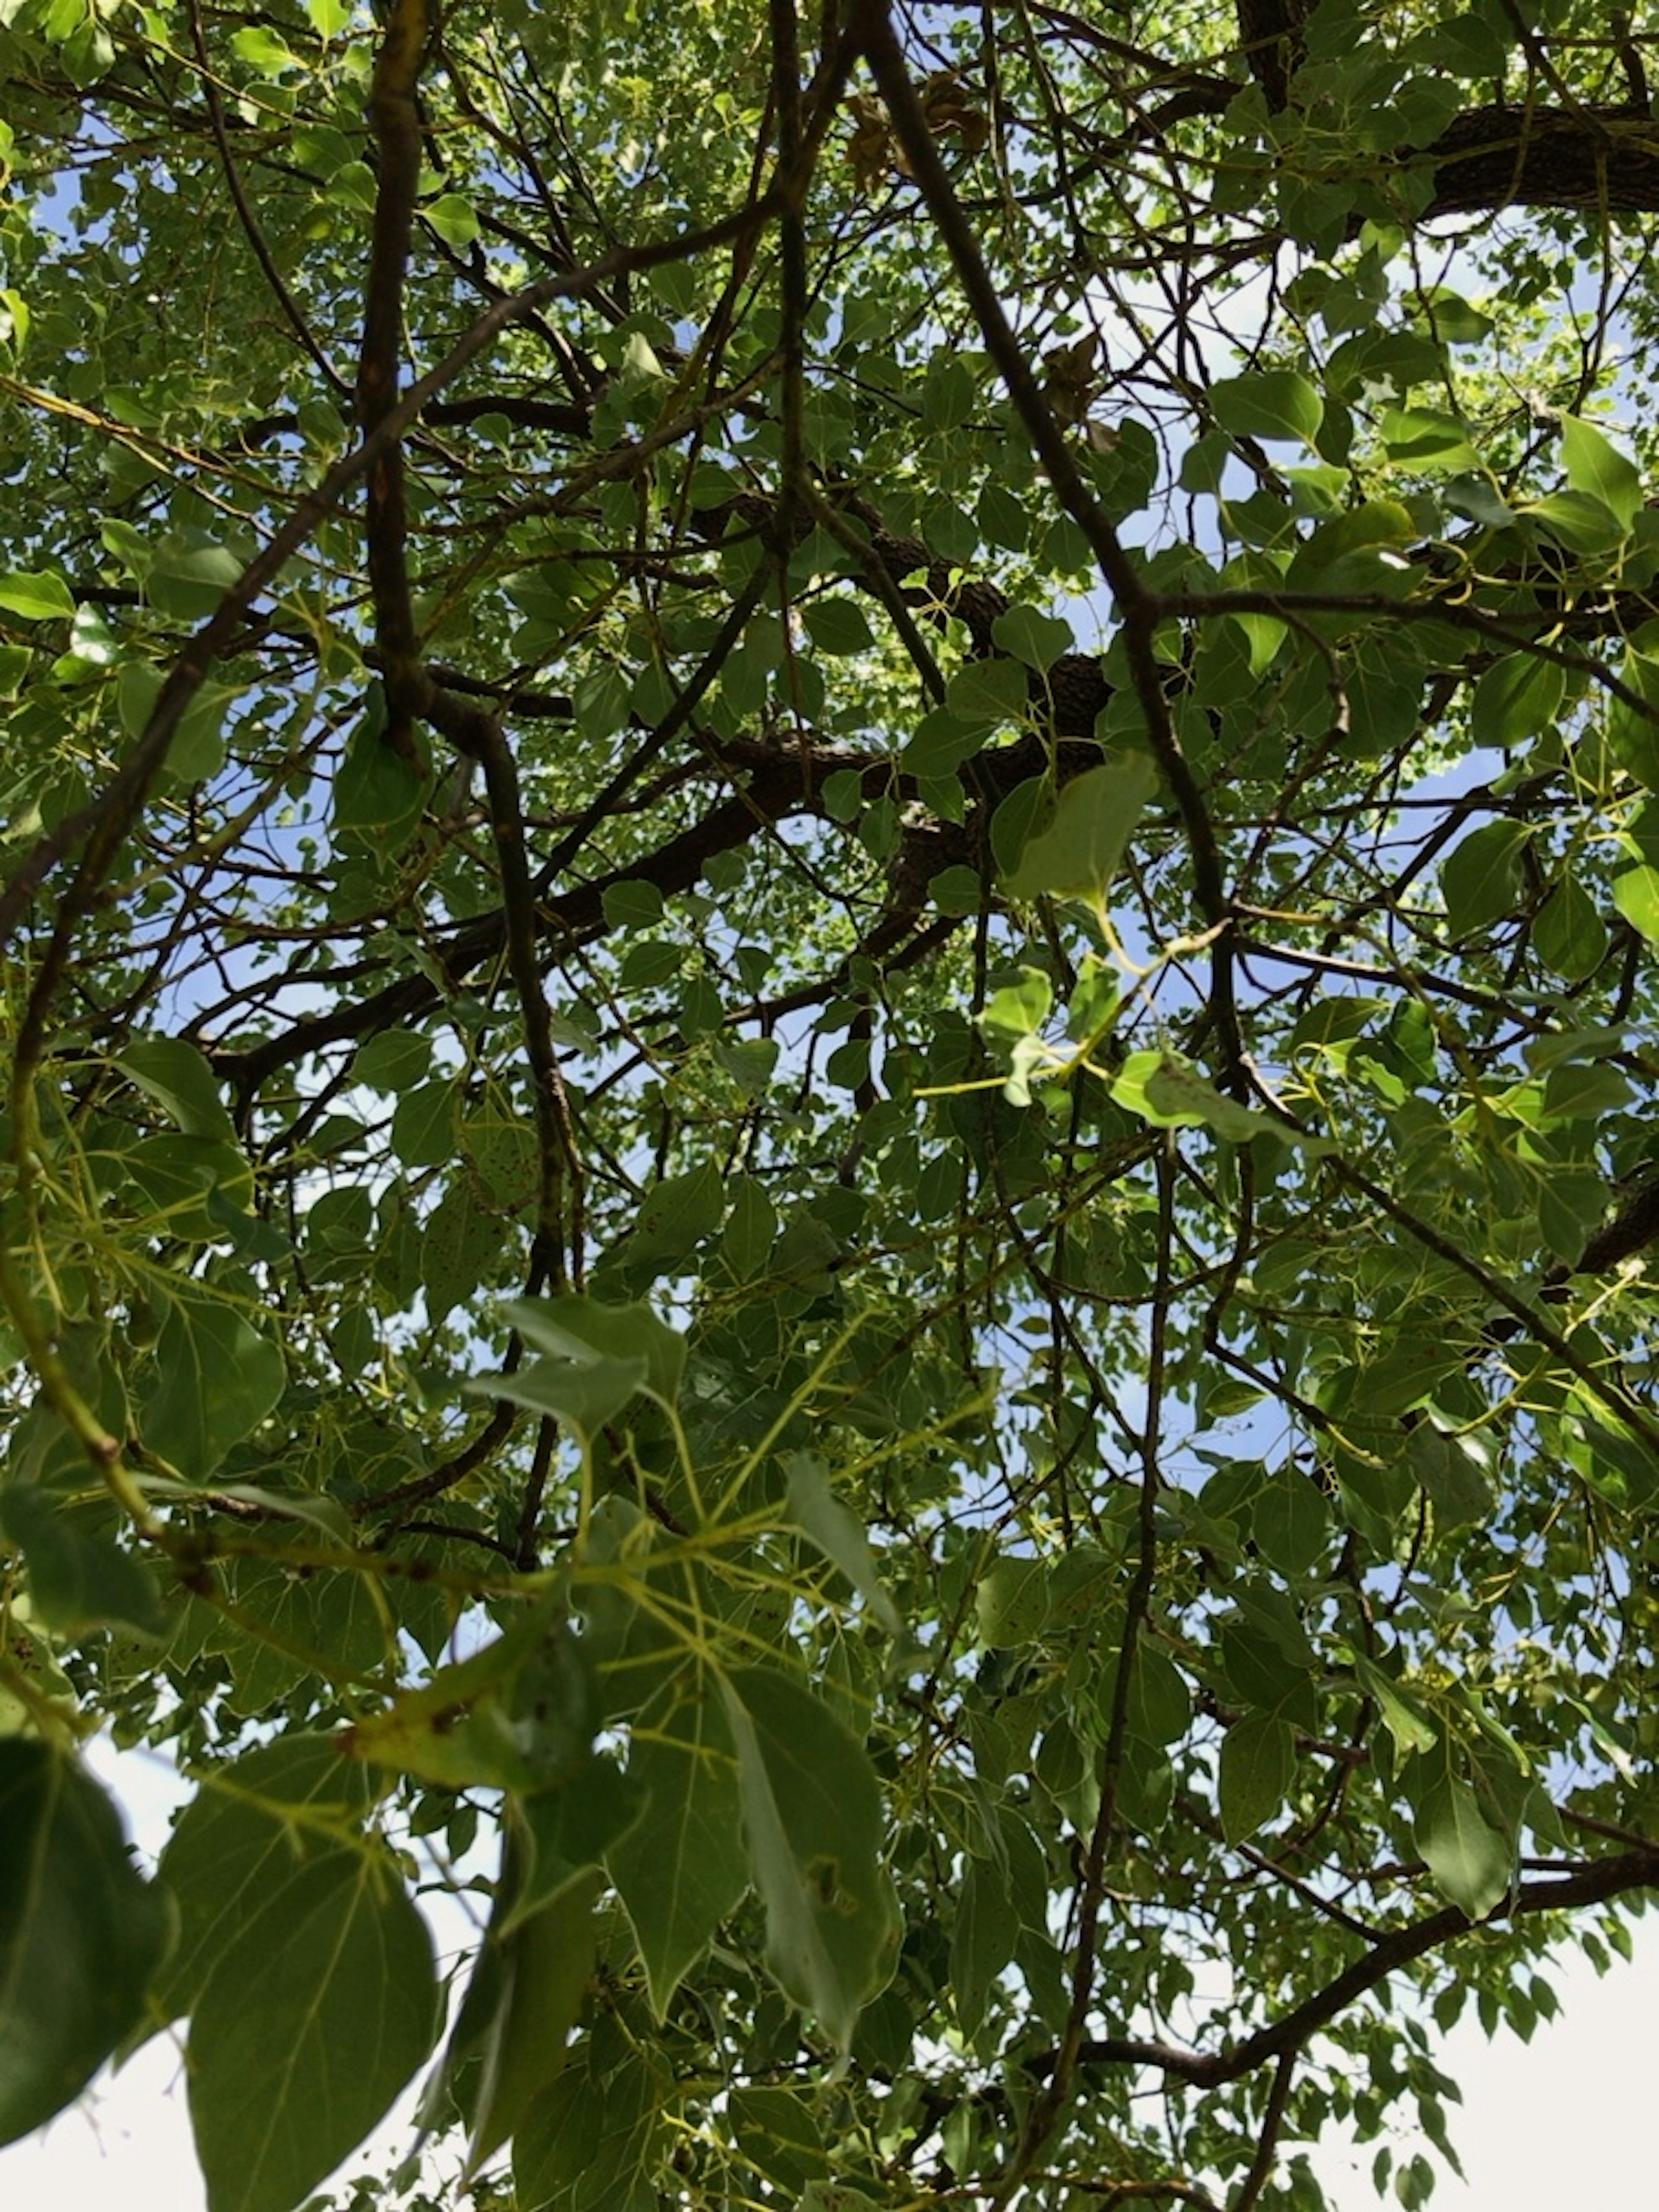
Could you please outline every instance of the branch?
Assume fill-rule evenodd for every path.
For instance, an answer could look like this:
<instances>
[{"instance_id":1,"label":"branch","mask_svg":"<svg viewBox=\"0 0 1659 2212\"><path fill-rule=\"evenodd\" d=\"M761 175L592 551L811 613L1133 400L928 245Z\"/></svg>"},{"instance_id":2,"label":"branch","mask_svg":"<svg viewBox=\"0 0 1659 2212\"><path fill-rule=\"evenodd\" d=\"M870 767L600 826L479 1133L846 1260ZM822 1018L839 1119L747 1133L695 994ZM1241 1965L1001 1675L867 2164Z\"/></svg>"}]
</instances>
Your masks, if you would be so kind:
<instances>
[{"instance_id":1,"label":"branch","mask_svg":"<svg viewBox=\"0 0 1659 2212\"><path fill-rule=\"evenodd\" d=\"M1509 206L1576 208L1624 213L1659 211L1659 133L1647 112L1626 106L1581 106L1571 111L1536 106L1492 105L1468 112L1454 119L1431 147L1419 155L1401 157L1402 166L1431 165L1435 173L1433 194L1419 222L1449 214L1497 210Z\"/></svg>"},{"instance_id":2,"label":"branch","mask_svg":"<svg viewBox=\"0 0 1659 2212\"><path fill-rule=\"evenodd\" d=\"M1592 1863L1572 1875L1525 1882L1484 1923L1473 1924L1461 1909L1452 1905L1382 1937L1358 1960L1278 2022L1221 2052L1208 2055L1148 2040L1109 2038L1089 2042L1079 2051L1079 2063L1145 2066L1204 2089L1222 2086L1299 2049L1361 1997L1418 1960L1497 1922L1583 1908L1640 1890L1659 1890L1659 1845L1650 1845ZM1042 2078L1052 2071L1059 2054L1049 2051L1026 2061L1027 2070Z\"/></svg>"}]
</instances>

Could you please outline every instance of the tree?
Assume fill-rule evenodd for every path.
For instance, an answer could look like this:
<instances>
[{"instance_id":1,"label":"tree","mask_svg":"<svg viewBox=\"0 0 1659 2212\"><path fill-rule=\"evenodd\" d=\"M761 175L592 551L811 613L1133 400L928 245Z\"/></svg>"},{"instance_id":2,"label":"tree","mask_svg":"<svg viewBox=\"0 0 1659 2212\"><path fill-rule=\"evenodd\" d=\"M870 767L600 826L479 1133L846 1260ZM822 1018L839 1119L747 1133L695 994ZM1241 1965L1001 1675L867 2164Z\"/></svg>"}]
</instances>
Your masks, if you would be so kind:
<instances>
[{"instance_id":1,"label":"tree","mask_svg":"<svg viewBox=\"0 0 1659 2212\"><path fill-rule=\"evenodd\" d=\"M1581 0L1238 0L1238 6L532 5L6 0L4 527L7 1454L0 1491L0 2140L40 2125L111 2055L178 2022L213 2212L289 2212L423 2070L428 2155L370 2188L392 2202L462 2164L486 2201L540 2206L1319 2205L1300 2144L1348 2124L1408 2207L1434 2185L1397 2119L1451 2157L1435 2039L1468 2005L1525 2033L1553 2003L1537 1963L1564 1939L1603 1959L1659 1881L1651 1284L1659 853L1659 514L1648 502L1659 161L1638 31ZM78 1743L167 1745L195 1790L151 1879Z\"/></svg>"}]
</instances>

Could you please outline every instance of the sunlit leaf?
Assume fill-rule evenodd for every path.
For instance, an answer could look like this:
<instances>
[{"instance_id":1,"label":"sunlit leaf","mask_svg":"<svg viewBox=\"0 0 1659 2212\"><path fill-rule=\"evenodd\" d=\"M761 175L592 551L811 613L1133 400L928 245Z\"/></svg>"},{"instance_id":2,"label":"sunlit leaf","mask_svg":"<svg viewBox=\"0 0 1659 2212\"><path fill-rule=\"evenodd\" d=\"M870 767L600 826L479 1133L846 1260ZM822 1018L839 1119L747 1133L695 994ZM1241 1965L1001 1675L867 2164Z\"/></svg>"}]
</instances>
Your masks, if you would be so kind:
<instances>
[{"instance_id":1,"label":"sunlit leaf","mask_svg":"<svg viewBox=\"0 0 1659 2212\"><path fill-rule=\"evenodd\" d=\"M1209 401L1218 423L1236 434L1310 444L1317 434L1324 414L1323 403L1316 387L1299 373L1288 370L1257 370L1236 378L1219 380L1210 388Z\"/></svg>"},{"instance_id":2,"label":"sunlit leaf","mask_svg":"<svg viewBox=\"0 0 1659 2212\"><path fill-rule=\"evenodd\" d=\"M1414 1832L1416 1844L1440 1892L1473 1922L1486 1918L1508 1894L1516 1874L1514 1845L1487 1824L1472 1788L1444 1766L1419 1794Z\"/></svg>"},{"instance_id":3,"label":"sunlit leaf","mask_svg":"<svg viewBox=\"0 0 1659 2212\"><path fill-rule=\"evenodd\" d=\"M1051 818L1023 844L1017 864L1005 870L1005 885L1011 896L1027 900L1044 894L1093 902L1105 899L1137 823L1158 787L1158 774L1148 755L1127 751L1105 765L1075 778L1060 788Z\"/></svg>"}]
</instances>

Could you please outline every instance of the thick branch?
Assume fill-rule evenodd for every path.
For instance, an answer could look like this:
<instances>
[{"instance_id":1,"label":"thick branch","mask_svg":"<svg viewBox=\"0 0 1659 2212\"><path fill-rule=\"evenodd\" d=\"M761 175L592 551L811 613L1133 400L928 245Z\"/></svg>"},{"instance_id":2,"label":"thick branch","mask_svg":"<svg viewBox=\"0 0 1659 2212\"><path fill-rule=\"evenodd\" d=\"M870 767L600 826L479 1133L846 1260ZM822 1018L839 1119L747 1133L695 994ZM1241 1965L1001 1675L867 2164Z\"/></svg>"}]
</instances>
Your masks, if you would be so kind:
<instances>
[{"instance_id":1,"label":"thick branch","mask_svg":"<svg viewBox=\"0 0 1659 2212\"><path fill-rule=\"evenodd\" d=\"M1516 206L1579 208L1626 213L1659 211L1659 131L1647 114L1625 106L1579 106L1572 111L1493 105L1459 115L1419 160L1434 167L1434 192L1423 218Z\"/></svg>"}]
</instances>

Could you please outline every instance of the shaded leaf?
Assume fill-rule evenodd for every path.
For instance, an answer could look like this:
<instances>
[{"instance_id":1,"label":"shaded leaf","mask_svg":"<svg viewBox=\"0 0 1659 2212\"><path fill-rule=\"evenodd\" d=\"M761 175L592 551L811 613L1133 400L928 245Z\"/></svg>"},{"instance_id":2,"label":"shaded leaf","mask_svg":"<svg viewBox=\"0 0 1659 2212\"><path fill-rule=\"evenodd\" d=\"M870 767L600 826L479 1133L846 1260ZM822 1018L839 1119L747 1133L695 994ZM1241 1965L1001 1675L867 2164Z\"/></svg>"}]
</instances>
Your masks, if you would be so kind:
<instances>
[{"instance_id":1,"label":"shaded leaf","mask_svg":"<svg viewBox=\"0 0 1659 2212\"><path fill-rule=\"evenodd\" d=\"M42 1622L71 1640L100 1628L116 1627L152 1640L161 1638L168 1627L155 1577L146 1563L118 1546L108 1534L87 1524L88 1516L54 1501L34 1486L14 1484L0 1488L0 1531L24 1553L33 1602Z\"/></svg>"},{"instance_id":2,"label":"shaded leaf","mask_svg":"<svg viewBox=\"0 0 1659 2212\"><path fill-rule=\"evenodd\" d=\"M152 1036L132 1041L118 1054L117 1064L173 1117L184 1134L236 1143L236 1131L216 1079L204 1054L185 1040L173 1037Z\"/></svg>"},{"instance_id":3,"label":"shaded leaf","mask_svg":"<svg viewBox=\"0 0 1659 2212\"><path fill-rule=\"evenodd\" d=\"M372 1779L325 1735L300 1733L252 1752L216 1771L185 1808L161 1859L158 1875L176 1905L179 1934L155 1992L154 2008L158 2023L188 2010L221 1954L270 1887L301 1864L332 1853L355 1856L374 1795Z\"/></svg>"},{"instance_id":4,"label":"shaded leaf","mask_svg":"<svg viewBox=\"0 0 1659 2212\"><path fill-rule=\"evenodd\" d=\"M841 2048L848 2048L860 2007L892 1970L897 1934L895 1906L879 1860L882 1820L879 1791L866 1753L825 1706L790 1678L770 1670L744 1668L722 1683L740 1773L744 1832L750 1869L767 1911L769 1964L787 1993L812 2011Z\"/></svg>"},{"instance_id":5,"label":"shaded leaf","mask_svg":"<svg viewBox=\"0 0 1659 2212\"><path fill-rule=\"evenodd\" d=\"M798 1452L787 1455L788 1511L791 1520L845 1577L890 1633L899 1633L902 1625L896 1607L882 1584L864 1526L844 1504L832 1494L824 1462L810 1455Z\"/></svg>"},{"instance_id":6,"label":"shaded leaf","mask_svg":"<svg viewBox=\"0 0 1659 2212\"><path fill-rule=\"evenodd\" d=\"M769 2180L793 2195L816 2177L828 2175L830 2165L821 2131L806 2100L794 2089L781 2086L754 2086L733 2091L726 2111L739 2153Z\"/></svg>"},{"instance_id":7,"label":"shaded leaf","mask_svg":"<svg viewBox=\"0 0 1659 2212\"><path fill-rule=\"evenodd\" d=\"M557 1784L584 1765L598 1725L597 1693L590 1656L549 1601L539 1605L483 1650L436 1672L428 1683L402 1694L382 1711L356 1722L337 1741L348 1755L452 1787L477 1784L529 1792Z\"/></svg>"},{"instance_id":8,"label":"shaded leaf","mask_svg":"<svg viewBox=\"0 0 1659 2212\"><path fill-rule=\"evenodd\" d=\"M1250 1838L1279 1810L1294 1784L1297 1763L1294 1730L1275 1712L1248 1713L1227 1729L1220 1753L1218 1792L1224 1832L1231 1844Z\"/></svg>"},{"instance_id":9,"label":"shaded leaf","mask_svg":"<svg viewBox=\"0 0 1659 2212\"><path fill-rule=\"evenodd\" d=\"M607 1850L606 1864L635 1929L653 2009L662 2018L684 1974L707 1947L719 1923L736 1905L748 1882L736 1840L741 1809L731 1730L720 1702L696 1668L686 1668L641 1713L633 1728L628 1774L648 1796L645 1817Z\"/></svg>"},{"instance_id":10,"label":"shaded leaf","mask_svg":"<svg viewBox=\"0 0 1659 2212\"><path fill-rule=\"evenodd\" d=\"M992 632L999 649L1040 674L1047 671L1056 660L1075 650L1075 641L1069 623L1029 605L1017 603L998 617Z\"/></svg>"},{"instance_id":11,"label":"shaded leaf","mask_svg":"<svg viewBox=\"0 0 1659 2212\"><path fill-rule=\"evenodd\" d=\"M561 1784L524 1797L517 1805L515 1819L525 1845L517 1893L502 1923L502 1933L509 1933L519 1921L542 1909L605 1857L642 1819L650 1797L636 1775L622 1771L612 1758L594 1754Z\"/></svg>"},{"instance_id":12,"label":"shaded leaf","mask_svg":"<svg viewBox=\"0 0 1659 2212\"><path fill-rule=\"evenodd\" d=\"M390 1860L356 1852L329 1854L289 1870L251 1900L192 2004L188 2049L190 2108L210 2212L290 2212L374 2126L430 2050L437 2024L437 1987L430 1937Z\"/></svg>"},{"instance_id":13,"label":"shaded leaf","mask_svg":"<svg viewBox=\"0 0 1659 2212\"><path fill-rule=\"evenodd\" d=\"M950 1972L957 2021L965 2034L972 2036L983 2019L992 1982L1012 1960L1019 1930L1018 1920L1006 1882L992 1864L977 1858L969 1858L957 1894L951 1937Z\"/></svg>"},{"instance_id":14,"label":"shaded leaf","mask_svg":"<svg viewBox=\"0 0 1659 2212\"><path fill-rule=\"evenodd\" d=\"M1501 819L1484 824L1462 841L1442 865L1442 884L1449 932L1453 938L1462 938L1512 913L1520 896L1519 855L1533 836L1530 824L1515 820Z\"/></svg>"},{"instance_id":15,"label":"shaded leaf","mask_svg":"<svg viewBox=\"0 0 1659 2212\"><path fill-rule=\"evenodd\" d=\"M532 2101L558 2075L566 2063L568 2037L575 2022L592 1971L597 1940L592 1909L603 1884L597 1868L580 1876L538 1911L514 1918L512 1927L486 1931L485 1944L497 1947L500 1991L477 2051L478 2080L471 2114L472 2133L465 2171L475 2173L499 2145L515 2134Z\"/></svg>"},{"instance_id":16,"label":"shaded leaf","mask_svg":"<svg viewBox=\"0 0 1659 2212\"><path fill-rule=\"evenodd\" d=\"M614 1304L580 1296L512 1300L501 1310L530 1346L540 1353L580 1365L599 1366L610 1360L643 1367L642 1387L671 1405L678 1396L685 1360L685 1339L642 1304Z\"/></svg>"},{"instance_id":17,"label":"shaded leaf","mask_svg":"<svg viewBox=\"0 0 1659 2212\"><path fill-rule=\"evenodd\" d=\"M283 1353L232 1307L210 1299L169 1290L170 1302L155 1352L158 1380L142 1411L142 1432L146 1448L189 1478L200 1480L210 1476L231 1448L256 1428L277 1403L287 1379Z\"/></svg>"},{"instance_id":18,"label":"shaded leaf","mask_svg":"<svg viewBox=\"0 0 1659 2212\"><path fill-rule=\"evenodd\" d=\"M167 1947L173 1926L165 1893L140 1875L125 1848L118 1814L108 1796L73 1759L40 1741L0 1741L0 2145L35 2130L73 2100L138 2019L148 1988Z\"/></svg>"}]
</instances>

